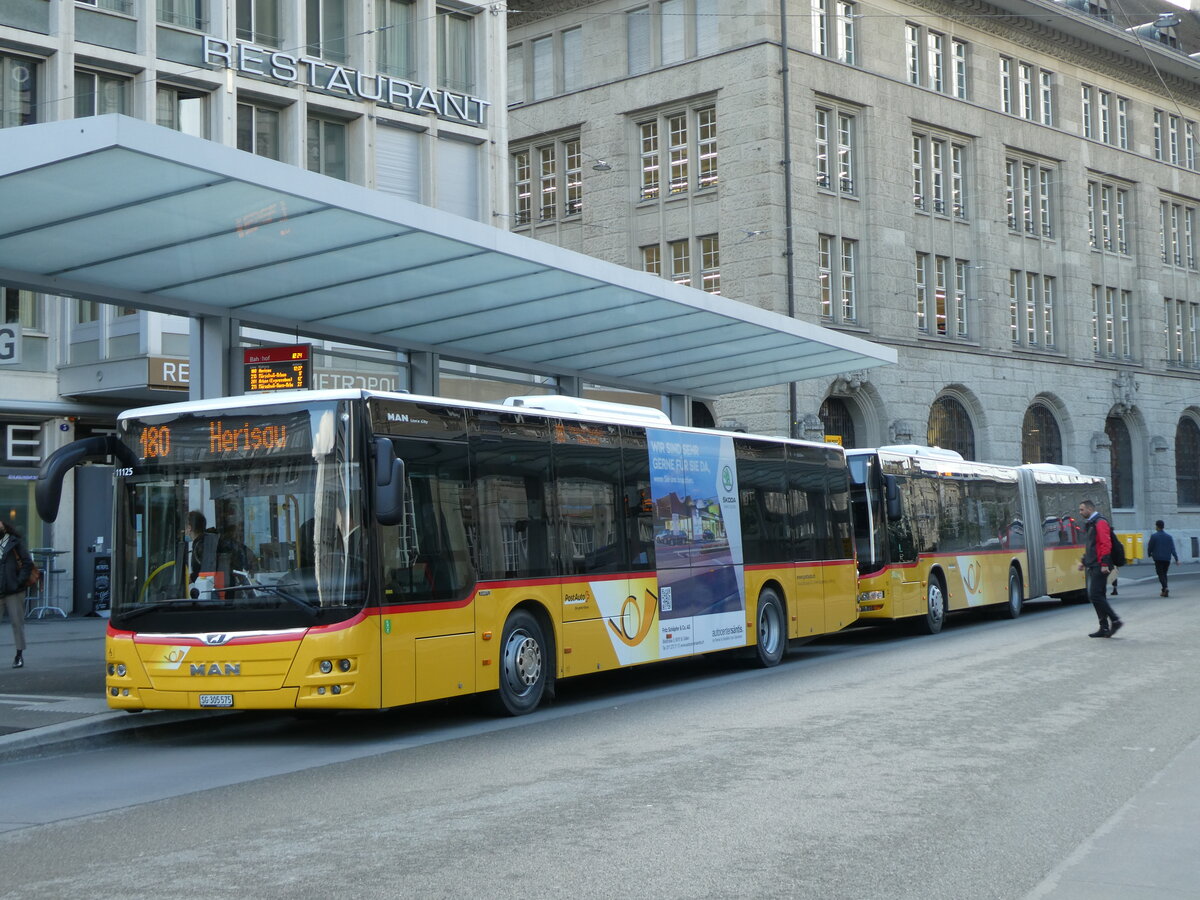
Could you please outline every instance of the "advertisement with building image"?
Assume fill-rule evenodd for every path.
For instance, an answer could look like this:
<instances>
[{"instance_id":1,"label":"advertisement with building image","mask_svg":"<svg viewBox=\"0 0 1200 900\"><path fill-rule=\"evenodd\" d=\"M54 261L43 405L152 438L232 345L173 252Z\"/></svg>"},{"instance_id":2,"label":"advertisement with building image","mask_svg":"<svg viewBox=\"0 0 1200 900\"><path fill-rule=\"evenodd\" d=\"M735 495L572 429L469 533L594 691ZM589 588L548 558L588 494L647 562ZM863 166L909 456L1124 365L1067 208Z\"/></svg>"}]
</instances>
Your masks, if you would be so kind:
<instances>
[{"instance_id":1,"label":"advertisement with building image","mask_svg":"<svg viewBox=\"0 0 1200 900\"><path fill-rule=\"evenodd\" d=\"M659 591L659 647L663 658L744 645L746 640L741 534L733 440L728 436L684 433L647 428L654 518L654 533Z\"/></svg>"}]
</instances>

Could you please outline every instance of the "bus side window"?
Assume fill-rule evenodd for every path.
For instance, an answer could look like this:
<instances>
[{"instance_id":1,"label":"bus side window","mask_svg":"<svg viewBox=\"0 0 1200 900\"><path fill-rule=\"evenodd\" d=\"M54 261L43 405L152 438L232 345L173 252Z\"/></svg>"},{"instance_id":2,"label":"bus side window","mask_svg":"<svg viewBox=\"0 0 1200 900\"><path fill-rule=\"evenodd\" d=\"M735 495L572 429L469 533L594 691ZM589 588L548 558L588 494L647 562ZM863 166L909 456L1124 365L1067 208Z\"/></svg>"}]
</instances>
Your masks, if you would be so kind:
<instances>
[{"instance_id":1,"label":"bus side window","mask_svg":"<svg viewBox=\"0 0 1200 900\"><path fill-rule=\"evenodd\" d=\"M625 526L626 531L627 558L630 569L638 571L654 571L656 564L653 524L654 506L650 483L649 458L645 430L631 426L622 426L621 432L622 448L622 483L626 506Z\"/></svg>"}]
</instances>

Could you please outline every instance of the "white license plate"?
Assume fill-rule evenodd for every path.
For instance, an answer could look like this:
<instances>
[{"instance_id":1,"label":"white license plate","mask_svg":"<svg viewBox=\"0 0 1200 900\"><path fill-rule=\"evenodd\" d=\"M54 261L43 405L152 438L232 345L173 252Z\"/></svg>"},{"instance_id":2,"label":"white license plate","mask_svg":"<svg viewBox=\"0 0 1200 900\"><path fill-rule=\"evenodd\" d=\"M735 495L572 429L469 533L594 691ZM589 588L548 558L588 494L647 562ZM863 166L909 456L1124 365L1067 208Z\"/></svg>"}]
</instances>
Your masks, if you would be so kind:
<instances>
[{"instance_id":1,"label":"white license plate","mask_svg":"<svg viewBox=\"0 0 1200 900\"><path fill-rule=\"evenodd\" d=\"M199 706L202 708L233 708L233 694L199 694Z\"/></svg>"}]
</instances>

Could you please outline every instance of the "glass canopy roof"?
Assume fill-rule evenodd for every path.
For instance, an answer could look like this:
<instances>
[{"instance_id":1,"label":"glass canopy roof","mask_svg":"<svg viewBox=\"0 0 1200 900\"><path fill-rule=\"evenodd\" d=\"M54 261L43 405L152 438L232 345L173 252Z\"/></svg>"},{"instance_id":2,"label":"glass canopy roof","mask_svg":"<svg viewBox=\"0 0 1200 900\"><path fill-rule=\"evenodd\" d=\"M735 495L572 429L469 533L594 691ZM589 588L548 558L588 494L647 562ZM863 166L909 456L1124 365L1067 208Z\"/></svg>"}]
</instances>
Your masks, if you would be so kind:
<instances>
[{"instance_id":1,"label":"glass canopy roof","mask_svg":"<svg viewBox=\"0 0 1200 900\"><path fill-rule=\"evenodd\" d=\"M432 351L467 361L583 378L590 382L708 398L728 393L896 362L894 350L437 210L123 116L104 116L0 129L0 283L61 295L188 315L227 315L247 323L388 348Z\"/></svg>"}]
</instances>

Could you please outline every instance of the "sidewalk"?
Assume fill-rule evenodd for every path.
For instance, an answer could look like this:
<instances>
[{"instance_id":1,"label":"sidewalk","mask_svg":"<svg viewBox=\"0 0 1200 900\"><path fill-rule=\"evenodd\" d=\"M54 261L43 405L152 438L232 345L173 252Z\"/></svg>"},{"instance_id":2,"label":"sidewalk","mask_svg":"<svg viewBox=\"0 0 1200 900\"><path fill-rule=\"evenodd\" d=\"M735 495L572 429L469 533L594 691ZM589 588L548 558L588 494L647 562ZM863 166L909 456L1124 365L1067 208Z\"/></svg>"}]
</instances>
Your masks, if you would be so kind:
<instances>
[{"instance_id":1,"label":"sidewalk","mask_svg":"<svg viewBox=\"0 0 1200 900\"><path fill-rule=\"evenodd\" d=\"M104 696L104 637L108 622L105 618L76 617L26 620L26 667L11 669L14 647L11 629L6 619L0 626L0 760L45 753L58 744L90 740L106 734L199 718L199 711L157 711L135 714L109 709ZM1152 563L1143 561L1123 568L1119 581L1122 591L1140 586L1138 592L1157 586ZM1188 563L1171 568L1171 580L1200 575L1200 563Z\"/></svg>"},{"instance_id":2,"label":"sidewalk","mask_svg":"<svg viewBox=\"0 0 1200 900\"><path fill-rule=\"evenodd\" d=\"M76 617L26 620L25 668L11 669L14 650L12 631L6 618L0 626L0 761L44 754L54 747L76 741L87 741L101 735L164 724L183 718L195 718L195 712L163 711L135 715L108 708L104 695L104 637L108 622L105 618Z\"/></svg>"}]
</instances>

